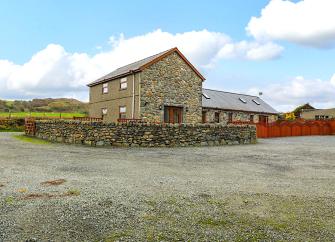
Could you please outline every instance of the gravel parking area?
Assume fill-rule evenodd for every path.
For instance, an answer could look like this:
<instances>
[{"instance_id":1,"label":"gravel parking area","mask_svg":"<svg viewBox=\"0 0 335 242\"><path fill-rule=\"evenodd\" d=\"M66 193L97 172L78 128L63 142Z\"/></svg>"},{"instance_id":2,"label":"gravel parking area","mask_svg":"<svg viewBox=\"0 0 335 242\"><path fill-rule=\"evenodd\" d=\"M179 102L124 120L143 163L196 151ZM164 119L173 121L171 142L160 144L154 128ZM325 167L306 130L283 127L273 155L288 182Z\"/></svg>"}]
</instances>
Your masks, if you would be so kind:
<instances>
[{"instance_id":1,"label":"gravel parking area","mask_svg":"<svg viewBox=\"0 0 335 242\"><path fill-rule=\"evenodd\" d=\"M220 147L128 149L124 148L96 148L70 145L34 143L20 140L14 137L17 133L0 133L0 241L170 241L183 240L200 241L229 240L242 241L262 240L273 241L277 240L292 241L335 241L335 136L282 138L261 140L255 145L229 146Z\"/></svg>"}]
</instances>

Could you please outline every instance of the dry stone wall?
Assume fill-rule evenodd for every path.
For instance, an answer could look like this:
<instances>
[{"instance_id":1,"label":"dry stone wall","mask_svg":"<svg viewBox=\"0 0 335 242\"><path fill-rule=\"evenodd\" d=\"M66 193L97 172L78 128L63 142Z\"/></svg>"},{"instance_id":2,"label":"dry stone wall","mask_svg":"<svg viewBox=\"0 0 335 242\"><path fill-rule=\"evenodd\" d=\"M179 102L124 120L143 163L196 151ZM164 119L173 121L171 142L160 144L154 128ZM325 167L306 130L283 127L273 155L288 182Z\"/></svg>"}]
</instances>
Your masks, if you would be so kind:
<instances>
[{"instance_id":1,"label":"dry stone wall","mask_svg":"<svg viewBox=\"0 0 335 242\"><path fill-rule=\"evenodd\" d=\"M23 131L24 129L24 122L25 122L23 118L7 119L1 119L0 117L0 130L5 131Z\"/></svg>"},{"instance_id":2,"label":"dry stone wall","mask_svg":"<svg viewBox=\"0 0 335 242\"><path fill-rule=\"evenodd\" d=\"M40 120L36 122L36 129L35 136L39 138L56 142L78 144L84 144L94 146L106 146L143 147L167 147L190 146L208 146L232 144L248 144L256 142L256 127L253 125L232 125L210 124L183 124L179 125L169 124L130 124L108 123L98 122L94 123L88 122L68 120Z\"/></svg>"}]
</instances>

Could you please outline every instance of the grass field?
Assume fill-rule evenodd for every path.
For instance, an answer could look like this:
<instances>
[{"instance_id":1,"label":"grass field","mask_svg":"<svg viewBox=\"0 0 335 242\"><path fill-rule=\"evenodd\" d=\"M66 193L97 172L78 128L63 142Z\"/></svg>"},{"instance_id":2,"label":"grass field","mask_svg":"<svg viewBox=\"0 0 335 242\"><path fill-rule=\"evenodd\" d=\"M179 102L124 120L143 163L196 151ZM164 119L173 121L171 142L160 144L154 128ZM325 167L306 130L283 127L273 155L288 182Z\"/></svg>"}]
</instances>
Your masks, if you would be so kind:
<instances>
[{"instance_id":1,"label":"grass field","mask_svg":"<svg viewBox=\"0 0 335 242\"><path fill-rule=\"evenodd\" d=\"M7 112L0 112L0 118L9 118L7 117L16 118L35 117L42 117L65 118L73 118L74 116L77 117L85 117L86 115L82 113L67 113L45 112L30 112L32 113L26 112L9 113Z\"/></svg>"}]
</instances>

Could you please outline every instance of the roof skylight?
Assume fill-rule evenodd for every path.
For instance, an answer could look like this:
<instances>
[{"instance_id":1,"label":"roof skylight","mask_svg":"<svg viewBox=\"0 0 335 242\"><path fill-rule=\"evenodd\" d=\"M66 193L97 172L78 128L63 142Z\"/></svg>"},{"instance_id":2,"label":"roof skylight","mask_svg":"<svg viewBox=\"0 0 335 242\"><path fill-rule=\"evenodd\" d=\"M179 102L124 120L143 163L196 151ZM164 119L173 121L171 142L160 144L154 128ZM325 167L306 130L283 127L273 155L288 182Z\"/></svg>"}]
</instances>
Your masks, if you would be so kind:
<instances>
[{"instance_id":1,"label":"roof skylight","mask_svg":"<svg viewBox=\"0 0 335 242\"><path fill-rule=\"evenodd\" d=\"M239 100L245 104L248 102L244 99L240 97Z\"/></svg>"},{"instance_id":2,"label":"roof skylight","mask_svg":"<svg viewBox=\"0 0 335 242\"><path fill-rule=\"evenodd\" d=\"M260 101L259 103L258 101L254 99L252 100L255 104L260 105Z\"/></svg>"},{"instance_id":3,"label":"roof skylight","mask_svg":"<svg viewBox=\"0 0 335 242\"><path fill-rule=\"evenodd\" d=\"M210 99L210 97L205 93L203 93L203 95L206 99Z\"/></svg>"}]
</instances>

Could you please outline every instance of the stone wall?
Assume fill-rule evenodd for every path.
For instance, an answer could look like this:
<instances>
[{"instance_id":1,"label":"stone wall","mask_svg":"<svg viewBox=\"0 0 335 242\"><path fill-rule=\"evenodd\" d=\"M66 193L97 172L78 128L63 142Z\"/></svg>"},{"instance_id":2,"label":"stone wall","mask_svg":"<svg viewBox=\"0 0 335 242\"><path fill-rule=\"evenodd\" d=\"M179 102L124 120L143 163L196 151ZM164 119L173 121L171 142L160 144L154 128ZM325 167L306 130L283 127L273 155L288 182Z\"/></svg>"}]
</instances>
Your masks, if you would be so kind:
<instances>
[{"instance_id":1,"label":"stone wall","mask_svg":"<svg viewBox=\"0 0 335 242\"><path fill-rule=\"evenodd\" d=\"M148 122L164 122L164 106L177 106L183 108L183 123L201 123L202 117L202 80L184 60L176 53L172 53L153 65L145 69L141 74L141 87L140 91L141 105L141 118Z\"/></svg>"},{"instance_id":2,"label":"stone wall","mask_svg":"<svg viewBox=\"0 0 335 242\"><path fill-rule=\"evenodd\" d=\"M16 131L20 132L24 131L24 119L22 118L16 118L14 119L0 119L0 130L3 131Z\"/></svg>"},{"instance_id":3,"label":"stone wall","mask_svg":"<svg viewBox=\"0 0 335 242\"><path fill-rule=\"evenodd\" d=\"M98 122L96 123L68 120L41 120L36 122L36 131L35 136L39 138L56 142L83 144L94 146L101 146L150 147L165 147L188 146L205 146L235 144L248 144L256 142L256 127L253 125L237 125L205 124L183 124L179 125L169 124L122 124Z\"/></svg>"},{"instance_id":4,"label":"stone wall","mask_svg":"<svg viewBox=\"0 0 335 242\"><path fill-rule=\"evenodd\" d=\"M216 109L207 108L203 108L203 111L206 112L206 121L209 123L214 123L215 121L215 113L219 112L219 119L220 123L227 124L229 120L229 113L232 113L232 121L235 122L247 122L251 121L249 116L253 115L253 122L258 124L259 120L259 114L255 113L244 112L232 111L228 111ZM277 121L278 117L275 115L263 115L268 117L268 122L271 123Z\"/></svg>"}]
</instances>

